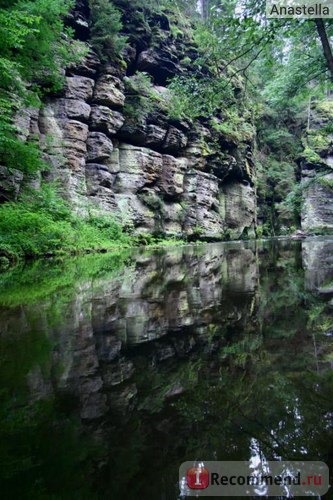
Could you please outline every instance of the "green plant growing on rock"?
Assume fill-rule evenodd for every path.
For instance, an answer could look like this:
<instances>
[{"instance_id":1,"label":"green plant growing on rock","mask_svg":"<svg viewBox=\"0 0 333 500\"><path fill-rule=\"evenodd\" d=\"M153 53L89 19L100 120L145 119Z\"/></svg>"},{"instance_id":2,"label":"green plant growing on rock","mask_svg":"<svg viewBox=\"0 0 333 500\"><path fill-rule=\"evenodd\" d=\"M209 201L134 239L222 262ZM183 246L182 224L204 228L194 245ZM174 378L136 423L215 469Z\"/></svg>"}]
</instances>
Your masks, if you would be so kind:
<instances>
[{"instance_id":1,"label":"green plant growing on rock","mask_svg":"<svg viewBox=\"0 0 333 500\"><path fill-rule=\"evenodd\" d=\"M326 134L323 134L321 130L319 131L308 132L307 139L308 144L309 148L313 149L318 154L327 152L328 151L330 147L332 142Z\"/></svg>"},{"instance_id":2,"label":"green plant growing on rock","mask_svg":"<svg viewBox=\"0 0 333 500\"><path fill-rule=\"evenodd\" d=\"M203 226L199 224L198 224L193 228L192 233L192 238L196 239L200 239L203 235L205 230Z\"/></svg>"},{"instance_id":3,"label":"green plant growing on rock","mask_svg":"<svg viewBox=\"0 0 333 500\"><path fill-rule=\"evenodd\" d=\"M148 193L143 192L139 195L144 204L146 205L154 211L162 215L164 206L163 207L163 202L156 194Z\"/></svg>"},{"instance_id":4,"label":"green plant growing on rock","mask_svg":"<svg viewBox=\"0 0 333 500\"><path fill-rule=\"evenodd\" d=\"M142 72L138 72L131 77L125 77L126 99L124 110L125 116L133 120L139 120L144 118L157 107L163 107L163 100L153 88L151 77L146 73Z\"/></svg>"},{"instance_id":5,"label":"green plant growing on rock","mask_svg":"<svg viewBox=\"0 0 333 500\"><path fill-rule=\"evenodd\" d=\"M321 185L330 189L333 190L333 178L328 178L323 176L319 178L318 181Z\"/></svg>"},{"instance_id":6,"label":"green plant growing on rock","mask_svg":"<svg viewBox=\"0 0 333 500\"><path fill-rule=\"evenodd\" d=\"M69 253L77 254L97 250L106 250L120 246L129 246L130 238L113 218L105 216L90 216L86 218L81 218L73 214L65 201L49 186L44 186L40 191L27 193L16 203L9 202L0 205L0 256L6 257L12 261L22 257L31 258Z\"/></svg>"},{"instance_id":7,"label":"green plant growing on rock","mask_svg":"<svg viewBox=\"0 0 333 500\"><path fill-rule=\"evenodd\" d=\"M289 193L286 198L281 204L283 206L292 211L296 220L299 220L304 199L304 191L307 186L303 184L297 184Z\"/></svg>"},{"instance_id":8,"label":"green plant growing on rock","mask_svg":"<svg viewBox=\"0 0 333 500\"><path fill-rule=\"evenodd\" d=\"M20 2L16 0L2 0L0 10L0 164L29 173L45 168L45 164L41 159L40 152L35 142L25 142L18 137L14 117L18 110L29 106L40 107L40 96L50 91L58 91L63 85L63 68L71 63L76 62L84 55L85 51L83 45L74 41L72 32L64 27L64 19L73 5L72 0L29 0L25 2Z\"/></svg>"},{"instance_id":9,"label":"green plant growing on rock","mask_svg":"<svg viewBox=\"0 0 333 500\"><path fill-rule=\"evenodd\" d=\"M333 118L333 101L329 100L323 100L318 102L317 102L315 106L316 111L321 114L328 118Z\"/></svg>"},{"instance_id":10,"label":"green plant growing on rock","mask_svg":"<svg viewBox=\"0 0 333 500\"><path fill-rule=\"evenodd\" d=\"M121 32L123 28L121 12L117 9L113 3L108 0L90 0L89 3L91 11L91 42L94 49L102 60L106 60L111 57L119 57L122 51L125 47L127 43L127 39Z\"/></svg>"},{"instance_id":11,"label":"green plant growing on rock","mask_svg":"<svg viewBox=\"0 0 333 500\"><path fill-rule=\"evenodd\" d=\"M171 93L168 105L168 114L170 118L178 119L182 119L186 118L194 120L200 117L209 117L217 113L221 112L222 108L226 108L233 103L234 99L233 91L231 83L224 77L204 77L198 78L194 76L176 76L171 81L168 87Z\"/></svg>"},{"instance_id":12,"label":"green plant growing on rock","mask_svg":"<svg viewBox=\"0 0 333 500\"><path fill-rule=\"evenodd\" d=\"M298 144L294 137L290 132L283 124L279 124L278 128L270 126L265 127L261 132L261 142L269 149L270 153L276 154L285 158L287 153L288 156L295 156L297 153ZM281 146L283 143L283 151Z\"/></svg>"},{"instance_id":13,"label":"green plant growing on rock","mask_svg":"<svg viewBox=\"0 0 333 500\"><path fill-rule=\"evenodd\" d=\"M313 164L323 164L324 162L323 160L316 151L314 151L311 147L307 146L306 146L304 150L300 156L303 159L307 162Z\"/></svg>"},{"instance_id":14,"label":"green plant growing on rock","mask_svg":"<svg viewBox=\"0 0 333 500\"><path fill-rule=\"evenodd\" d=\"M235 142L249 141L253 140L255 132L252 124L247 122L233 109L225 112L224 115L223 122L216 119L211 119L211 124L213 129L220 134L225 136L226 138Z\"/></svg>"}]
</instances>

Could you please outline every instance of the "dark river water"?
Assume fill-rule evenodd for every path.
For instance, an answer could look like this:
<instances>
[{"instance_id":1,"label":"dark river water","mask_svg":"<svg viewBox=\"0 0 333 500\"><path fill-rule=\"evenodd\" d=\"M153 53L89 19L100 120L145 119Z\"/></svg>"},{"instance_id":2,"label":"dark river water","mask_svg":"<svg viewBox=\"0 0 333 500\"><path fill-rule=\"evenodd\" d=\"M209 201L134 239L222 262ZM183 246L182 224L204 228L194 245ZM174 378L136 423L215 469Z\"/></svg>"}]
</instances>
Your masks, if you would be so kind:
<instances>
[{"instance_id":1,"label":"dark river water","mask_svg":"<svg viewBox=\"0 0 333 500\"><path fill-rule=\"evenodd\" d=\"M252 457L287 460L321 460L333 466L333 239L316 238L303 241L242 242L148 250L139 250L53 262L37 262L0 275L0 499L130 499L176 500L178 496L178 468L182 462L190 460L248 460Z\"/></svg>"}]
</instances>

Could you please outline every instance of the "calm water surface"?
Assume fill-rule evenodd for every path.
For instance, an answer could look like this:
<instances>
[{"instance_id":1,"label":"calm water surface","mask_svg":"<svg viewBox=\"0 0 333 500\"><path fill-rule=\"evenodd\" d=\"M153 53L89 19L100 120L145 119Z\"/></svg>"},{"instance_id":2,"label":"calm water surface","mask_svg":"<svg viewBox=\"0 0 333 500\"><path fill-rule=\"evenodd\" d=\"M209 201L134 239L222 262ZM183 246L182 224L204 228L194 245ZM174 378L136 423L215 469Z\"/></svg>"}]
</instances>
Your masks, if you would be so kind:
<instances>
[{"instance_id":1,"label":"calm water surface","mask_svg":"<svg viewBox=\"0 0 333 500\"><path fill-rule=\"evenodd\" d=\"M119 255L90 256L59 262L41 262L15 269L0 276L0 499L95 499L126 500L137 499L176 500L178 496L178 466L185 460L247 460L255 455L268 459L297 460L322 460L333 466L333 239L318 238L304 241L241 242L155 250L138 250Z\"/></svg>"}]
</instances>

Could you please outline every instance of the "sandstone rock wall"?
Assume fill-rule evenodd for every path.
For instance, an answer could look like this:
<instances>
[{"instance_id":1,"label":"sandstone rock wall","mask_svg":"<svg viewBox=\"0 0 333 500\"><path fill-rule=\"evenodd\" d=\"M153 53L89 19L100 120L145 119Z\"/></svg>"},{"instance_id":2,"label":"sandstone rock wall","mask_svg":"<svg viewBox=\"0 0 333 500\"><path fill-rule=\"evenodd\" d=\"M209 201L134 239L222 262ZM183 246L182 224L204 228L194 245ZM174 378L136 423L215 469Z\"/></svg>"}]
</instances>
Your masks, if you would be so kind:
<instances>
[{"instance_id":1,"label":"sandstone rock wall","mask_svg":"<svg viewBox=\"0 0 333 500\"><path fill-rule=\"evenodd\" d=\"M301 213L301 218L302 228L306 231L333 231L333 135L328 131L332 124L333 112L333 101L330 97L326 100L319 102L314 102L310 115L310 124L311 128L307 138L308 145L312 148L312 152L311 156L303 158L301 162L301 169L304 200Z\"/></svg>"},{"instance_id":2,"label":"sandstone rock wall","mask_svg":"<svg viewBox=\"0 0 333 500\"><path fill-rule=\"evenodd\" d=\"M252 159L252 138L238 144L211 129L210 118L194 123L187 120L173 120L168 117L167 110L159 107L136 117L129 116L125 106L132 105L129 83L134 76L143 71L150 75L156 95L167 96L166 82L171 77L186 72L186 66L179 61L196 57L192 41L182 38L175 40L166 17L159 19L159 43L151 47L138 27L139 32L121 61L101 62L92 50L80 65L66 70L66 84L62 94L48 100L38 114L32 112L20 126L25 140L32 133L39 138L45 159L52 167L45 177L60 182L63 194L70 202L74 210L83 216L93 211L111 214L124 225L133 228L135 233L155 232L167 235L183 235L216 239L226 234L236 238L252 232L255 226L256 203L254 185L255 168ZM209 155L205 149L209 141L219 145ZM78 33L82 31L84 12L77 13L79 26ZM18 190L16 181L6 187L15 195Z\"/></svg>"}]
</instances>

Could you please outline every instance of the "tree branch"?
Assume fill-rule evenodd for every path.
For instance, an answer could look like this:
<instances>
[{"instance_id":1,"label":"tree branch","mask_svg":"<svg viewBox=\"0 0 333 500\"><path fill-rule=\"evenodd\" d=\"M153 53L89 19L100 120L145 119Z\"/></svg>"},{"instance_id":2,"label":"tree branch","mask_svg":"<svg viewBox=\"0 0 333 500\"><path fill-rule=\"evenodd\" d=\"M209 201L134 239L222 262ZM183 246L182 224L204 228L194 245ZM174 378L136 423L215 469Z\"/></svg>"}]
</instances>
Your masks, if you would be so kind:
<instances>
[{"instance_id":1,"label":"tree branch","mask_svg":"<svg viewBox=\"0 0 333 500\"><path fill-rule=\"evenodd\" d=\"M314 20L317 30L322 46L327 65L327 67L331 75L331 79L333 82L333 58L332 51L327 33L323 19L317 19Z\"/></svg>"}]
</instances>

